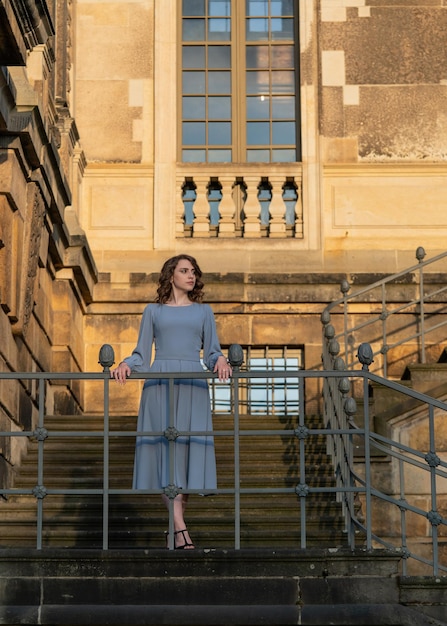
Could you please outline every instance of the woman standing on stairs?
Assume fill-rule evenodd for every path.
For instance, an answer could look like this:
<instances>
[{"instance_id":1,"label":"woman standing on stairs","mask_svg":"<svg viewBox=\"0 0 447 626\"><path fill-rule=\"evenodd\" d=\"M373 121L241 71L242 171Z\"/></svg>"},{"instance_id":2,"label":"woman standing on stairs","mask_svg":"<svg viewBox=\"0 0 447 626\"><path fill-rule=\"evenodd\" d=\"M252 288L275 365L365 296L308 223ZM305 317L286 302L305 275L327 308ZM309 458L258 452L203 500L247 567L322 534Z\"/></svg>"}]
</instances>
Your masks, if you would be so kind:
<instances>
[{"instance_id":1,"label":"woman standing on stairs","mask_svg":"<svg viewBox=\"0 0 447 626\"><path fill-rule=\"evenodd\" d=\"M110 374L119 384L124 384L131 372L203 372L199 354L203 351L203 360L208 369L216 373L220 381L228 380L232 373L231 367L222 353L217 336L213 312L208 304L202 304L204 284L201 279L202 273L195 259L188 255L183 254L167 259L160 273L156 303L147 305L143 313L137 344L130 357L125 358ZM217 485L214 440L211 436L180 436L175 440L174 483L178 489L215 489ZM176 379L174 383L174 427L179 431L212 431L212 420L208 385L205 379ZM169 485L169 441L163 436L139 436L136 442L133 489L163 489ZM142 390L137 431L164 431L169 425L168 379L147 379ZM178 494L173 500L174 532L174 549L190 549L194 548L183 518L189 494ZM164 504L169 508L169 497L163 493ZM153 343L155 347L155 356L151 365Z\"/></svg>"}]
</instances>

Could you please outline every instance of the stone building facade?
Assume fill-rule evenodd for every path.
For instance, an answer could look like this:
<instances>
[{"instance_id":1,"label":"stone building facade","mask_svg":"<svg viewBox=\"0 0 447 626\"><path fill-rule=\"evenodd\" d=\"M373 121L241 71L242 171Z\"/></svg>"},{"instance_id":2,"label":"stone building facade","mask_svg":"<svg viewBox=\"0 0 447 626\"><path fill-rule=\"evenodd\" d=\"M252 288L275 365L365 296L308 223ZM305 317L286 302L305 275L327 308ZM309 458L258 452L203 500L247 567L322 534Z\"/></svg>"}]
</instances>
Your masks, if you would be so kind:
<instances>
[{"instance_id":1,"label":"stone building facade","mask_svg":"<svg viewBox=\"0 0 447 626\"><path fill-rule=\"evenodd\" d=\"M447 7L443 0L283 0L279 1L123 0L0 0L0 366L3 371L98 371L98 351L104 342L113 345L118 362L134 348L142 309L154 297L157 272L165 258L183 251L196 257L205 273L207 300L214 308L222 346L239 343L246 349L292 351L308 369L321 367L321 313L328 301L338 298L342 278L360 286L414 264L416 247L423 246L432 256L444 250L447 230L447 113ZM1 383L0 428L18 430L36 423L36 384ZM97 386L54 381L48 391L48 412L101 412ZM2 444L2 482L7 485L21 454L20 445ZM126 394L112 388L112 411L135 412L140 390L135 387Z\"/></svg>"}]
</instances>

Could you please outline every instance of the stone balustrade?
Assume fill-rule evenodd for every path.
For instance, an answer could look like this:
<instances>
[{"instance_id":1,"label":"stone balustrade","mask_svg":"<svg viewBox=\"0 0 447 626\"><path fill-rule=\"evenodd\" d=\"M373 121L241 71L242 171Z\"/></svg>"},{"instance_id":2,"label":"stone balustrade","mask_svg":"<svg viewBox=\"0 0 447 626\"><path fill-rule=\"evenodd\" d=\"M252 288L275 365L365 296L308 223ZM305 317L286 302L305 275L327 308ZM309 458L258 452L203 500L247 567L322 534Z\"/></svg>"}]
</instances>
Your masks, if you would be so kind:
<instances>
[{"instance_id":1,"label":"stone balustrade","mask_svg":"<svg viewBox=\"0 0 447 626\"><path fill-rule=\"evenodd\" d=\"M301 167L296 164L220 164L182 164L177 166L176 189L177 202L176 213L176 237L210 238L214 237L223 238L303 238L302 181Z\"/></svg>"}]
</instances>

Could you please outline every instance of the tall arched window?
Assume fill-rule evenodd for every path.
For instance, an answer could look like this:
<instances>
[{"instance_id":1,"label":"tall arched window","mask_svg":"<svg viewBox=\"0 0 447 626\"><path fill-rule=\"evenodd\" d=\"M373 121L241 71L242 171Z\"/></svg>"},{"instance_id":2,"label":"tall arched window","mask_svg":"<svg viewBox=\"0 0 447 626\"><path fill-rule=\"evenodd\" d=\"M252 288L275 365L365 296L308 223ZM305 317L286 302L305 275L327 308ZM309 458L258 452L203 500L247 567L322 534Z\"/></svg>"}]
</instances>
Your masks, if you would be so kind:
<instances>
[{"instance_id":1,"label":"tall arched window","mask_svg":"<svg viewBox=\"0 0 447 626\"><path fill-rule=\"evenodd\" d=\"M295 0L182 0L181 29L181 141L180 160L184 162L240 162L283 163L300 161L299 114L299 84L297 68L298 50L298 22Z\"/></svg>"}]
</instances>

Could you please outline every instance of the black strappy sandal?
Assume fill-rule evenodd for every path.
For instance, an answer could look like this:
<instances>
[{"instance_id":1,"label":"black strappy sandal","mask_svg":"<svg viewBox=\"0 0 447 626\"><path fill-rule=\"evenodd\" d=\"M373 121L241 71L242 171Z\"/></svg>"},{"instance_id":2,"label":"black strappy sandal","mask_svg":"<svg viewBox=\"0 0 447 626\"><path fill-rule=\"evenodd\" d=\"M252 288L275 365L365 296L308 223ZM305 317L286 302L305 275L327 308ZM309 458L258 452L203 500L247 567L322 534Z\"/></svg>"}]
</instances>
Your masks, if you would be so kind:
<instances>
[{"instance_id":1,"label":"black strappy sandal","mask_svg":"<svg viewBox=\"0 0 447 626\"><path fill-rule=\"evenodd\" d=\"M176 549L195 548L194 544L190 541L189 542L185 533L187 532L187 528L174 532L174 549ZM184 543L183 544L179 546L175 545L175 536L177 535L181 535L183 539Z\"/></svg>"}]
</instances>

